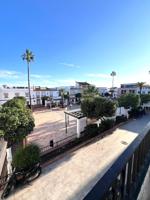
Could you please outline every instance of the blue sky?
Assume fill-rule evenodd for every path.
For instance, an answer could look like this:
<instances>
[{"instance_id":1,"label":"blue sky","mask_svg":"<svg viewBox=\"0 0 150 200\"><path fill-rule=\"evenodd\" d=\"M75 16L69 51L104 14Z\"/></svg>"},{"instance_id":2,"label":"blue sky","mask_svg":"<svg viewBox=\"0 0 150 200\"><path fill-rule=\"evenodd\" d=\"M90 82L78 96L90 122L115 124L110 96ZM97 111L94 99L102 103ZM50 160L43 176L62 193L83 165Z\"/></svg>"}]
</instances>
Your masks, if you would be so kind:
<instances>
[{"instance_id":1,"label":"blue sky","mask_svg":"<svg viewBox=\"0 0 150 200\"><path fill-rule=\"evenodd\" d=\"M150 83L150 76L148 72L150 68L150 0L126 0L124 1L118 0L28 0L24 1L16 0L1 0L0 7L0 42L1 46L0 51L0 84L17 85L27 85L27 72L26 63L20 59L26 48L32 50L35 56L35 60L31 65L31 85L39 85L53 87L53 86L74 85L76 81L88 81L99 86L111 86L111 79L110 74L112 70L116 70L115 85L117 86L121 83L144 81Z\"/></svg>"}]
</instances>

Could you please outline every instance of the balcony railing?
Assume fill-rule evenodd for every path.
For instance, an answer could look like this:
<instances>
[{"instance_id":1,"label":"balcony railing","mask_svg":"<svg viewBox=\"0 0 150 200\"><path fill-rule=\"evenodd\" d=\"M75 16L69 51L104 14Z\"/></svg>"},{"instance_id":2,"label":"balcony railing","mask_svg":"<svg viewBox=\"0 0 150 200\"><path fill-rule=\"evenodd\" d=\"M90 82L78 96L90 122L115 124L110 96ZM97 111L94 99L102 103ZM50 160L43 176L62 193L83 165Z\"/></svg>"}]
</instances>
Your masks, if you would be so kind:
<instances>
[{"instance_id":1,"label":"balcony railing","mask_svg":"<svg viewBox=\"0 0 150 200\"><path fill-rule=\"evenodd\" d=\"M136 199L142 183L145 175L147 171L149 165L150 155L150 126L147 126L143 132L143 133L138 136L137 137L121 155L111 167L104 175L96 184L93 188L87 195L84 199L85 200L132 200Z\"/></svg>"}]
</instances>

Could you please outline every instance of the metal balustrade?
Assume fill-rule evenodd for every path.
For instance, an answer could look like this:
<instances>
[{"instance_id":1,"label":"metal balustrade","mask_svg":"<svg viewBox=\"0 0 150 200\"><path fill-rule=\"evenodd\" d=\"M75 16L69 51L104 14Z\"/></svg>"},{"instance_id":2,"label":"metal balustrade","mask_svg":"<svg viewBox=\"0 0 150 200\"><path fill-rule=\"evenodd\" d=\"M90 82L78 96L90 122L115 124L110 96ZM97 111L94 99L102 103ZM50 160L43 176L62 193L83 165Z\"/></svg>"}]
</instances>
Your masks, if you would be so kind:
<instances>
[{"instance_id":1,"label":"metal balustrade","mask_svg":"<svg viewBox=\"0 0 150 200\"><path fill-rule=\"evenodd\" d=\"M147 171L150 162L150 131L148 131L148 126L141 135L137 136L137 137L128 147L121 155L111 167L104 175L96 184L92 189L86 196L83 200L132 200L136 199L145 175Z\"/></svg>"}]
</instances>

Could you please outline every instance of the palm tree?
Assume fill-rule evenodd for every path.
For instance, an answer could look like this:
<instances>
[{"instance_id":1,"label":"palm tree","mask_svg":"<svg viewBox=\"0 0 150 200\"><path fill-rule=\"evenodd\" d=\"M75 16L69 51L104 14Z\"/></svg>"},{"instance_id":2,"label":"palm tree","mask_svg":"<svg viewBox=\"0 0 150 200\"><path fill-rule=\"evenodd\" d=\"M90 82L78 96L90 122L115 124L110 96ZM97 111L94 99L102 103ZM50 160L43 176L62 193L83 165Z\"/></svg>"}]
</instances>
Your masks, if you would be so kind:
<instances>
[{"instance_id":1,"label":"palm tree","mask_svg":"<svg viewBox=\"0 0 150 200\"><path fill-rule=\"evenodd\" d=\"M31 99L30 84L30 62L34 60L34 56L30 50L28 49L26 49L26 52L22 55L22 59L27 61L28 76L28 85L29 95L30 109L31 107Z\"/></svg>"},{"instance_id":2,"label":"palm tree","mask_svg":"<svg viewBox=\"0 0 150 200\"><path fill-rule=\"evenodd\" d=\"M141 95L142 89L145 83L146 82L138 82L137 85L139 87L140 91L140 95Z\"/></svg>"},{"instance_id":3,"label":"palm tree","mask_svg":"<svg viewBox=\"0 0 150 200\"><path fill-rule=\"evenodd\" d=\"M68 100L67 101L67 105L71 104L70 103L70 97L69 92L66 92L64 95L64 99Z\"/></svg>"},{"instance_id":4,"label":"palm tree","mask_svg":"<svg viewBox=\"0 0 150 200\"><path fill-rule=\"evenodd\" d=\"M65 92L63 88L62 87L59 91L60 97L61 95L62 107L64 107L64 100Z\"/></svg>"},{"instance_id":5,"label":"palm tree","mask_svg":"<svg viewBox=\"0 0 150 200\"><path fill-rule=\"evenodd\" d=\"M112 76L112 82L111 95L113 98L114 88L114 77L116 76L116 72L114 71L112 71L110 75Z\"/></svg>"},{"instance_id":6,"label":"palm tree","mask_svg":"<svg viewBox=\"0 0 150 200\"><path fill-rule=\"evenodd\" d=\"M112 76L112 89L114 86L114 77L116 76L116 72L114 71L112 71L110 75Z\"/></svg>"}]
</instances>

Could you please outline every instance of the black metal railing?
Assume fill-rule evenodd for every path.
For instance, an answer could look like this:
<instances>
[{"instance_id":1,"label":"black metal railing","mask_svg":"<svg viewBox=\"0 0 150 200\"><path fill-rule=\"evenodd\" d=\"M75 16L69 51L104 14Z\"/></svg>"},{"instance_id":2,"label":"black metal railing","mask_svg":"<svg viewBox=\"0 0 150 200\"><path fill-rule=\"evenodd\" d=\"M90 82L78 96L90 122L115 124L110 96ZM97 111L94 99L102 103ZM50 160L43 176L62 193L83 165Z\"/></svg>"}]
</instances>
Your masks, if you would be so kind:
<instances>
[{"instance_id":1,"label":"black metal railing","mask_svg":"<svg viewBox=\"0 0 150 200\"><path fill-rule=\"evenodd\" d=\"M59 140L55 142L54 141L52 146L50 145L46 145L48 146L43 147L39 150L41 150L41 155L52 152L53 151L67 144L76 139L77 134L73 134L73 135L67 137L63 139Z\"/></svg>"},{"instance_id":2,"label":"black metal railing","mask_svg":"<svg viewBox=\"0 0 150 200\"><path fill-rule=\"evenodd\" d=\"M142 183L150 162L150 134L149 127L147 127L143 132L141 135L137 136L137 137L121 155L111 167L104 175L96 184L92 189L86 196L83 200L132 200L136 199Z\"/></svg>"}]
</instances>

